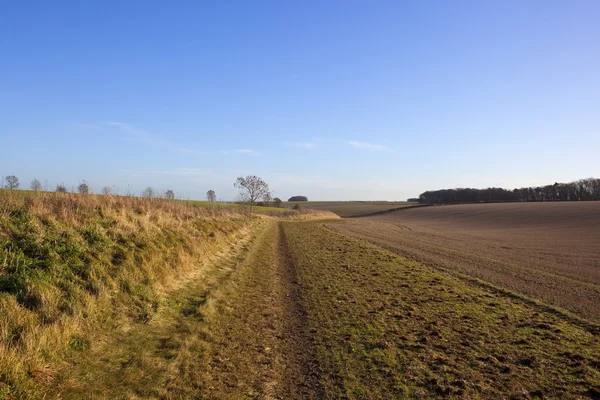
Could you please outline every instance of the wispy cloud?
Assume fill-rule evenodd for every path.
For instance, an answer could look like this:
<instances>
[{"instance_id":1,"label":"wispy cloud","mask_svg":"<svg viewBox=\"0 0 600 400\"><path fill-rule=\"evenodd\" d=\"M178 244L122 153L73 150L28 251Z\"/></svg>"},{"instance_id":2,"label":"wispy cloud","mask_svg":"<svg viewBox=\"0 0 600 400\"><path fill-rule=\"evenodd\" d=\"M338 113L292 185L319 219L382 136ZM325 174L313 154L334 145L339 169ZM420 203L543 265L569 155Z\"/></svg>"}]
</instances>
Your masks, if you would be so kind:
<instances>
[{"instance_id":1,"label":"wispy cloud","mask_svg":"<svg viewBox=\"0 0 600 400\"><path fill-rule=\"evenodd\" d=\"M146 130L139 128L132 124L126 122L112 121L106 121L102 123L109 127L115 128L117 130L122 134L123 134L125 139L133 140L144 143L148 144L165 146L166 145L170 146L171 145L168 141L161 137Z\"/></svg>"},{"instance_id":2,"label":"wispy cloud","mask_svg":"<svg viewBox=\"0 0 600 400\"><path fill-rule=\"evenodd\" d=\"M122 171L132 176L141 177L173 176L196 176L196 177L209 175L212 173L210 170L198 168L185 168L163 169L147 169L144 168L140 169L126 169Z\"/></svg>"},{"instance_id":3,"label":"wispy cloud","mask_svg":"<svg viewBox=\"0 0 600 400\"><path fill-rule=\"evenodd\" d=\"M394 152L395 150L389 147L382 145L352 140L347 140L346 143L351 146L358 149L373 151L388 152Z\"/></svg>"},{"instance_id":4,"label":"wispy cloud","mask_svg":"<svg viewBox=\"0 0 600 400\"><path fill-rule=\"evenodd\" d=\"M180 148L176 148L175 150L183 154L196 155L204 155L213 154L214 152L200 150L188 148L178 147Z\"/></svg>"},{"instance_id":5,"label":"wispy cloud","mask_svg":"<svg viewBox=\"0 0 600 400\"><path fill-rule=\"evenodd\" d=\"M148 130L142 129L131 123L119 121L105 121L93 124L87 123L72 123L70 126L108 135L118 136L120 139L133 141L155 146L159 146L163 149L178 152L182 154L193 155L228 154L242 154L256 156L262 155L256 150L244 148L240 149L224 150L202 150L186 147L179 147L174 143Z\"/></svg>"},{"instance_id":6,"label":"wispy cloud","mask_svg":"<svg viewBox=\"0 0 600 400\"><path fill-rule=\"evenodd\" d=\"M292 142L287 142L285 145L289 147L301 148L306 149L313 149L317 147L319 147L318 146L322 140L320 139L317 139L308 141Z\"/></svg>"},{"instance_id":7,"label":"wispy cloud","mask_svg":"<svg viewBox=\"0 0 600 400\"><path fill-rule=\"evenodd\" d=\"M236 149L234 150L221 150L220 153L223 154L233 154L237 153L242 154L257 156L261 154L260 153L252 149Z\"/></svg>"}]
</instances>

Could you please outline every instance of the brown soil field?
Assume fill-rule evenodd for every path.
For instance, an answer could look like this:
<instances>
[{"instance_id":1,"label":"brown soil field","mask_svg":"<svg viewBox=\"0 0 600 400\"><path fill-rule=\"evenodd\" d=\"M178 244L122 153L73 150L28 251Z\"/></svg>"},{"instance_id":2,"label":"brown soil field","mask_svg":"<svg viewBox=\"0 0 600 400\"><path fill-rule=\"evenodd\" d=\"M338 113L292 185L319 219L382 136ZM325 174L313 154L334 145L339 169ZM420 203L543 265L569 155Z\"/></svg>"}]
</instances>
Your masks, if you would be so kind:
<instances>
[{"instance_id":1,"label":"brown soil field","mask_svg":"<svg viewBox=\"0 0 600 400\"><path fill-rule=\"evenodd\" d=\"M530 297L538 299L596 322L600 321L600 202L554 202L550 203L509 203L438 206L401 210L369 217L349 220L344 223L329 224L336 230L359 237L430 265L456 271Z\"/></svg>"}]
</instances>

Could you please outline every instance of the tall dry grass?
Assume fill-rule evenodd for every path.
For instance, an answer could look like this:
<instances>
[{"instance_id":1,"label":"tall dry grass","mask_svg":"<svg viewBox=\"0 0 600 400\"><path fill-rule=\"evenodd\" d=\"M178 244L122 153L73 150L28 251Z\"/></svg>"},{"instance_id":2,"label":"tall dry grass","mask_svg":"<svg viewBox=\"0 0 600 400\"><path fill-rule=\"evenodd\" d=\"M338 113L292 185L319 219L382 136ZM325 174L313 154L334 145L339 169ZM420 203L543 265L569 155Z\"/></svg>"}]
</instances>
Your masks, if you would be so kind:
<instances>
[{"instance_id":1,"label":"tall dry grass","mask_svg":"<svg viewBox=\"0 0 600 400\"><path fill-rule=\"evenodd\" d=\"M262 219L244 214L232 208L209 208L196 206L189 202L129 197L10 191L0 190L0 397L35 397L39 395L35 388L53 378L63 359L71 352L84 351L114 330L126 330L133 324L146 322L151 319L165 293L230 247Z\"/></svg>"}]
</instances>

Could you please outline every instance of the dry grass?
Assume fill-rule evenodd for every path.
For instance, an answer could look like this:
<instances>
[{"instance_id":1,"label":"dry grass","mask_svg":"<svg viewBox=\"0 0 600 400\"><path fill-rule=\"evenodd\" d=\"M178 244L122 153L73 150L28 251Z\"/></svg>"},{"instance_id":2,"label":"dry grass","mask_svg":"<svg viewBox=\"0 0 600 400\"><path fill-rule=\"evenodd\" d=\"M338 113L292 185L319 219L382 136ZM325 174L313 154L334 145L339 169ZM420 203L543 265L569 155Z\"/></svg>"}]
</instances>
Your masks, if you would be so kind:
<instances>
[{"instance_id":1,"label":"dry grass","mask_svg":"<svg viewBox=\"0 0 600 400\"><path fill-rule=\"evenodd\" d=\"M136 324L145 324L153 318L165 293L177 287L188 277L197 273L200 267L244 237L252 227L262 222L261 218L243 215L229 208L213 210L180 202L123 197L46 193L31 193L0 191L0 397L35 397L40 395L37 388L53 380L63 360L71 354L86 351L100 340L99 332L126 331Z\"/></svg>"}]
</instances>

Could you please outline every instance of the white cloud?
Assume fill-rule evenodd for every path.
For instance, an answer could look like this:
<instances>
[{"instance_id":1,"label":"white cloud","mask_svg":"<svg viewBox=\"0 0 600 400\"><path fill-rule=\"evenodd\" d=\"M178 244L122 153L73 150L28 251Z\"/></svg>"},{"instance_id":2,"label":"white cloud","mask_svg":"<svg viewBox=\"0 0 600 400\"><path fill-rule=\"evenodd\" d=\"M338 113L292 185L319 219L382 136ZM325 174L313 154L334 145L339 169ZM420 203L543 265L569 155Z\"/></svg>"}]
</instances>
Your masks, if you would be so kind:
<instances>
[{"instance_id":1,"label":"white cloud","mask_svg":"<svg viewBox=\"0 0 600 400\"><path fill-rule=\"evenodd\" d=\"M255 155L259 154L254 150L250 149L239 149L234 151L237 153L239 153Z\"/></svg>"},{"instance_id":2,"label":"white cloud","mask_svg":"<svg viewBox=\"0 0 600 400\"><path fill-rule=\"evenodd\" d=\"M321 141L321 139L316 139L316 140L297 142L289 142L285 143L286 146L291 147L307 149L312 149L318 147L318 146Z\"/></svg>"},{"instance_id":3,"label":"white cloud","mask_svg":"<svg viewBox=\"0 0 600 400\"><path fill-rule=\"evenodd\" d=\"M260 153L254 150L250 149L236 149L234 150L221 150L220 153L223 154L230 154L237 153L241 154L252 155L256 156L260 155Z\"/></svg>"},{"instance_id":4,"label":"white cloud","mask_svg":"<svg viewBox=\"0 0 600 400\"><path fill-rule=\"evenodd\" d=\"M132 176L139 177L146 177L169 176L191 176L198 177L205 176L209 176L213 173L210 170L198 168L185 168L163 169L143 169L126 169L122 171Z\"/></svg>"},{"instance_id":5,"label":"white cloud","mask_svg":"<svg viewBox=\"0 0 600 400\"><path fill-rule=\"evenodd\" d=\"M148 144L164 146L170 146L171 144L167 141L161 137L153 134L145 130L138 128L134 125L126 122L112 121L104 121L103 125L114 128L116 128L119 133L124 134L125 139L133 140L144 143Z\"/></svg>"},{"instance_id":6,"label":"white cloud","mask_svg":"<svg viewBox=\"0 0 600 400\"><path fill-rule=\"evenodd\" d=\"M374 151L393 152L395 151L391 148L386 146L375 144L364 142L352 140L349 140L345 142L355 148L365 150Z\"/></svg>"},{"instance_id":7,"label":"white cloud","mask_svg":"<svg viewBox=\"0 0 600 400\"><path fill-rule=\"evenodd\" d=\"M213 154L214 152L198 150L194 149L186 148L177 148L176 151L177 151L184 154L195 155L202 155Z\"/></svg>"}]
</instances>

